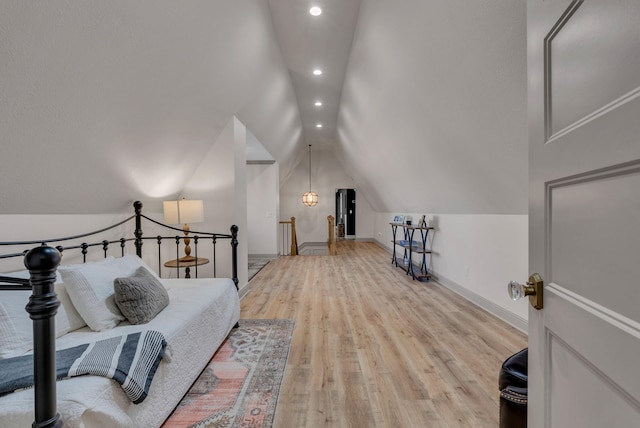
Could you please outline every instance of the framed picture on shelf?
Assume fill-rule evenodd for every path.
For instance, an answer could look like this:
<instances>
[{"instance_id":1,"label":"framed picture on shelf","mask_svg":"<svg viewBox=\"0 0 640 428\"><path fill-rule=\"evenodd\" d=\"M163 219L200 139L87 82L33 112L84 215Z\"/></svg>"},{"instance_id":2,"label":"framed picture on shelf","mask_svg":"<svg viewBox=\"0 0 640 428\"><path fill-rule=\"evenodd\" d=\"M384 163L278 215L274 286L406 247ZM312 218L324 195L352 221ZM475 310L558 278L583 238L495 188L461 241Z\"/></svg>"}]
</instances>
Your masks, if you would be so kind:
<instances>
[{"instance_id":1,"label":"framed picture on shelf","mask_svg":"<svg viewBox=\"0 0 640 428\"><path fill-rule=\"evenodd\" d=\"M393 220L393 223L404 223L404 215L396 215Z\"/></svg>"}]
</instances>

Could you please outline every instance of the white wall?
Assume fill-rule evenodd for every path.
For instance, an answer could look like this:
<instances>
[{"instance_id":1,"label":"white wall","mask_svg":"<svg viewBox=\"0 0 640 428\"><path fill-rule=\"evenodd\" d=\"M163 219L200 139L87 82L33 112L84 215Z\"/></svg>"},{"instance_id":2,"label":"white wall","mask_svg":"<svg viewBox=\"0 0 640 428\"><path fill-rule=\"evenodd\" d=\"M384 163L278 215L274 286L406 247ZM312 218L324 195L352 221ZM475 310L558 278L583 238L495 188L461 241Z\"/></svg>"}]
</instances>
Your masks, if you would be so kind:
<instances>
[{"instance_id":1,"label":"white wall","mask_svg":"<svg viewBox=\"0 0 640 428\"><path fill-rule=\"evenodd\" d=\"M86 233L110 226L135 213L132 205L130 211L122 214L88 215L0 215L0 240L5 242L46 239L61 238ZM133 237L134 224L131 223L104 234L99 239L93 238L88 242L94 242L104 239L118 239L123 236ZM0 260L0 272L5 272L25 269L22 258ZM77 251L71 251L64 253L62 263L67 264L82 262L81 254ZM11 247L0 246L1 253L20 252L33 248L39 244L30 244ZM88 260L96 260L104 257L101 248L96 248L89 251ZM67 246L74 245L84 242L83 238L60 244ZM135 253L134 245L130 242L127 246L127 252ZM112 246L108 254L114 254L110 251L120 251L119 247Z\"/></svg>"},{"instance_id":2,"label":"white wall","mask_svg":"<svg viewBox=\"0 0 640 428\"><path fill-rule=\"evenodd\" d=\"M196 170L181 195L189 199L200 199L204 201L205 223L191 225L193 230L229 233L230 226L234 224L239 227L238 244L238 270L239 286L243 287L248 281L248 253L247 249L248 235L246 206L247 192L246 163L246 128L235 116L227 124L213 145ZM217 270L217 276L230 277L231 260L226 250L218 257ZM213 272L211 264L202 266L202 276L212 276Z\"/></svg>"},{"instance_id":3,"label":"white wall","mask_svg":"<svg viewBox=\"0 0 640 428\"><path fill-rule=\"evenodd\" d=\"M392 236L390 223L396 214L410 214L417 223L422 214L427 214L427 221L437 229L429 232L433 251L431 267L439 282L451 288L510 323L521 329L525 328L528 315L528 300L524 299L517 302L510 301L507 292L507 283L511 280L525 281L528 277L528 215L475 215L412 213L378 213L375 220L376 240L379 244L392 251ZM400 227L396 238L402 240ZM414 255L414 262L419 259Z\"/></svg>"},{"instance_id":4,"label":"white wall","mask_svg":"<svg viewBox=\"0 0 640 428\"><path fill-rule=\"evenodd\" d=\"M229 120L235 115L247 124L284 169L293 167L296 146L301 144L301 126L295 94L276 39L267 2L251 0L217 1L204 0L123 2L119 1L89 2L78 0L35 2L4 0L0 4L0 57L3 61L0 82L0 127L2 134L0 145L0 214L97 214L126 212L131 201L138 199L149 203L178 195Z\"/></svg>"},{"instance_id":5,"label":"white wall","mask_svg":"<svg viewBox=\"0 0 640 428\"><path fill-rule=\"evenodd\" d=\"M248 255L257 255L276 256L278 252L278 213L279 191L278 166L274 164L248 164L247 169L247 216L248 238Z\"/></svg>"},{"instance_id":6,"label":"white wall","mask_svg":"<svg viewBox=\"0 0 640 428\"><path fill-rule=\"evenodd\" d=\"M451 1L447 0L402 0L398 1L362 1L341 99L337 132L338 154L377 212L402 211L471 214L527 214L527 202L526 25L526 0Z\"/></svg>"},{"instance_id":7,"label":"white wall","mask_svg":"<svg viewBox=\"0 0 640 428\"><path fill-rule=\"evenodd\" d=\"M309 163L307 157L300 162L280 189L280 220L288 220L292 216L296 217L296 228L298 244L302 244L306 242L326 242L328 238L327 215L335 215L335 190L341 188L356 188L356 239L372 239L373 235L374 214L368 201L357 188L357 184L342 166L331 150L312 151L311 158L311 176L312 190L319 194L319 203L314 207L307 207L302 204L302 195L309 190Z\"/></svg>"},{"instance_id":8,"label":"white wall","mask_svg":"<svg viewBox=\"0 0 640 428\"><path fill-rule=\"evenodd\" d=\"M0 236L3 242L60 238L87 233L102 229L124 220L134 214L134 209L132 205L120 214L82 215L4 215L0 216ZM182 235L180 231L175 232L161 228L143 219L143 237L153 237L153 239L143 241L143 259L153 270L160 273L162 277L168 277L175 276L175 271L158 265L158 249L156 235L169 236ZM128 239L134 237L135 223L133 219L125 224L103 233L90 237L75 239L59 243L49 244L54 246L61 245L68 247L80 244L84 242L93 243L105 240L118 240L123 237ZM0 260L0 272L5 272L24 269L23 258ZM79 249L63 251L62 264L82 263L82 257ZM175 242L171 239L162 243L162 263L175 257ZM87 261L98 260L104 257L102 246L88 248ZM0 247L3 253L16 252L21 252L37 246L37 244L28 244L8 247ZM143 214L157 221L163 222L163 214L143 206ZM121 255L120 243L110 244L107 255L117 257ZM125 246L125 254L136 254L134 242L127 242Z\"/></svg>"},{"instance_id":9,"label":"white wall","mask_svg":"<svg viewBox=\"0 0 640 428\"><path fill-rule=\"evenodd\" d=\"M233 120L234 138L233 144L234 152L234 162L235 172L234 176L235 214L235 223L239 228L238 236L237 261L238 278L239 282L238 286L241 290L248 284L248 243L247 198L247 177L246 150L247 133L246 126L234 116ZM245 233L240 233L241 229Z\"/></svg>"},{"instance_id":10,"label":"white wall","mask_svg":"<svg viewBox=\"0 0 640 428\"><path fill-rule=\"evenodd\" d=\"M186 197L190 199L204 199L205 222L190 225L193 236L198 231L230 234L230 225L239 225L238 268L239 287L247 283L247 218L246 139L245 126L235 117L229 121L204 157L190 171L192 177L178 197ZM63 237L93 231L113 224L135 213L131 201L121 213L111 214L49 215L0 215L0 241L7 241ZM230 239L220 239L216 248L216 276L221 277L232 277ZM155 270L159 270L163 277L176 277L176 271L162 266L158 269L158 250L155 239L143 241L143 259ZM104 239L118 239L122 237L133 237L134 223L129 224L88 240L94 242ZM163 218L160 201L151 198L149 205L143 198L143 214L162 222ZM168 231L145 222L143 228L144 237L160 235L164 236L183 235L180 231ZM165 241L162 246L161 263L176 257L175 244ZM213 260L212 241L200 240L198 256ZM23 269L20 259L0 263L0 271ZM203 277L213 277L213 263L198 267L198 276ZM81 262L81 256L75 251L63 255L63 264ZM95 248L90 250L88 260L94 260L102 257L102 252ZM111 245L109 255L119 255L120 251L117 245ZM136 253L133 244L128 243L126 253ZM35 245L26 245L15 250L19 252ZM86 241L80 239L69 242L75 244ZM179 256L184 255L181 241ZM192 240L191 247L195 256L195 246Z\"/></svg>"},{"instance_id":11,"label":"white wall","mask_svg":"<svg viewBox=\"0 0 640 428\"><path fill-rule=\"evenodd\" d=\"M369 240L374 238L375 234L375 227L376 215L371 206L364 193L356 188L356 239L363 240ZM333 213L334 217L335 213Z\"/></svg>"}]
</instances>

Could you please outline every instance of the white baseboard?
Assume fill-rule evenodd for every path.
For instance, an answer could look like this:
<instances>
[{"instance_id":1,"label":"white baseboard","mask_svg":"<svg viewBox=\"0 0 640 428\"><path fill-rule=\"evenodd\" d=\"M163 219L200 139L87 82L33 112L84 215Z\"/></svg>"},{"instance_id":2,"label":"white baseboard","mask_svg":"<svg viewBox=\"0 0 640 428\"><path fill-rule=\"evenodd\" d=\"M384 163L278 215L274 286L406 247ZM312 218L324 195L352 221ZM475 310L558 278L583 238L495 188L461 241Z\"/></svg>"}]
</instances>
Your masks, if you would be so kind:
<instances>
[{"instance_id":1,"label":"white baseboard","mask_svg":"<svg viewBox=\"0 0 640 428\"><path fill-rule=\"evenodd\" d=\"M312 247L327 246L327 242L315 242L310 241L306 242L299 244L298 249L304 248L307 247Z\"/></svg>"},{"instance_id":2,"label":"white baseboard","mask_svg":"<svg viewBox=\"0 0 640 428\"><path fill-rule=\"evenodd\" d=\"M278 254L249 254L248 257L250 259L272 259L276 259L279 257Z\"/></svg>"},{"instance_id":3,"label":"white baseboard","mask_svg":"<svg viewBox=\"0 0 640 428\"><path fill-rule=\"evenodd\" d=\"M434 273L434 277L435 281L465 298L471 302L495 316L506 322L515 328L527 334L528 324L527 320L513 313L485 298L441 275Z\"/></svg>"},{"instance_id":4,"label":"white baseboard","mask_svg":"<svg viewBox=\"0 0 640 428\"><path fill-rule=\"evenodd\" d=\"M504 321L527 335L528 324L527 320L513 313L485 298L437 273L438 272L431 271L432 280L445 287L468 300L472 303ZM382 248L386 250L390 254L392 254L392 250L382 244L378 240L374 241ZM413 265L420 270L420 265Z\"/></svg>"},{"instance_id":5,"label":"white baseboard","mask_svg":"<svg viewBox=\"0 0 640 428\"><path fill-rule=\"evenodd\" d=\"M238 294L240 299L241 299L249 292L251 287L250 288L249 283L246 284L238 290Z\"/></svg>"}]
</instances>

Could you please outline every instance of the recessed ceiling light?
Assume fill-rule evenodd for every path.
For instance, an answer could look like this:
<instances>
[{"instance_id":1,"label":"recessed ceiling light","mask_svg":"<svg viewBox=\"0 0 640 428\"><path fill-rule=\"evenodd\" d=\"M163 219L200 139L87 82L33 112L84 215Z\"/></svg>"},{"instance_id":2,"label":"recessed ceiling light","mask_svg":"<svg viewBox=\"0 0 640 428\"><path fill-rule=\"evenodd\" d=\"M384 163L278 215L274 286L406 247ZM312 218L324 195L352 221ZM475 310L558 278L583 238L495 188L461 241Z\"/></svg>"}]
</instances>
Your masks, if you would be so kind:
<instances>
[{"instance_id":1,"label":"recessed ceiling light","mask_svg":"<svg viewBox=\"0 0 640 428\"><path fill-rule=\"evenodd\" d=\"M315 104L316 107L319 107L323 105L324 104L320 101L316 101Z\"/></svg>"},{"instance_id":2,"label":"recessed ceiling light","mask_svg":"<svg viewBox=\"0 0 640 428\"><path fill-rule=\"evenodd\" d=\"M318 76L322 74L322 70L318 69L314 69L313 72L314 75Z\"/></svg>"},{"instance_id":3,"label":"recessed ceiling light","mask_svg":"<svg viewBox=\"0 0 640 428\"><path fill-rule=\"evenodd\" d=\"M322 9L321 8L317 6L314 6L310 8L309 13L314 16L318 16L322 13Z\"/></svg>"},{"instance_id":4,"label":"recessed ceiling light","mask_svg":"<svg viewBox=\"0 0 640 428\"><path fill-rule=\"evenodd\" d=\"M320 123L318 123L317 125L316 123L316 128L321 128L324 126Z\"/></svg>"}]
</instances>

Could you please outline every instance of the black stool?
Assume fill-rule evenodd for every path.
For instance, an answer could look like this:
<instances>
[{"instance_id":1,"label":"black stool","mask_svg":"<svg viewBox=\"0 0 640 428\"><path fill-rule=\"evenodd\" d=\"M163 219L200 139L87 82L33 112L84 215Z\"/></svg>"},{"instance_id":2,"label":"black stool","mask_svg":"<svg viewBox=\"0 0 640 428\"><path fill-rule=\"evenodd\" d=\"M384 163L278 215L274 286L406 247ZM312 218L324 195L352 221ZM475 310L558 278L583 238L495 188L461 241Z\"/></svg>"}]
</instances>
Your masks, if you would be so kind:
<instances>
[{"instance_id":1,"label":"black stool","mask_svg":"<svg viewBox=\"0 0 640 428\"><path fill-rule=\"evenodd\" d=\"M500 404L500 428L527 428L527 393L528 371L528 347L505 360L501 368L499 376Z\"/></svg>"}]
</instances>

